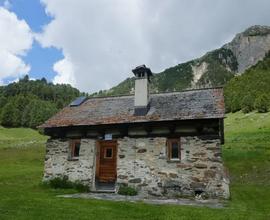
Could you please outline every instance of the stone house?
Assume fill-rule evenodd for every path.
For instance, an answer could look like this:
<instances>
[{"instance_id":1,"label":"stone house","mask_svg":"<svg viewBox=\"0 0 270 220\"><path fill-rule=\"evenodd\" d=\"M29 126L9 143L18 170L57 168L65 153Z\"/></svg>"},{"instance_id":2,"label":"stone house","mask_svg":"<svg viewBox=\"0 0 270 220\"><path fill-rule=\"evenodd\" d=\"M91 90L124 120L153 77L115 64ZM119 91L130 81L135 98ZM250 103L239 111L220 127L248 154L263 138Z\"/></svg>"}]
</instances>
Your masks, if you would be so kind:
<instances>
[{"instance_id":1,"label":"stone house","mask_svg":"<svg viewBox=\"0 0 270 220\"><path fill-rule=\"evenodd\" d=\"M224 141L224 101L222 88L204 89L199 89L180 92L149 94L149 84L151 80L152 73L150 69L143 65L134 69L135 79L135 95L97 98L79 98L47 121L40 127L44 129L44 133L50 136L46 148L44 179L45 181L53 178L67 176L70 181L79 181L89 186L91 191L116 192L122 184L136 188L139 193L145 196L176 197L202 195L212 198L229 198L229 183L222 161L221 146Z\"/></svg>"}]
</instances>

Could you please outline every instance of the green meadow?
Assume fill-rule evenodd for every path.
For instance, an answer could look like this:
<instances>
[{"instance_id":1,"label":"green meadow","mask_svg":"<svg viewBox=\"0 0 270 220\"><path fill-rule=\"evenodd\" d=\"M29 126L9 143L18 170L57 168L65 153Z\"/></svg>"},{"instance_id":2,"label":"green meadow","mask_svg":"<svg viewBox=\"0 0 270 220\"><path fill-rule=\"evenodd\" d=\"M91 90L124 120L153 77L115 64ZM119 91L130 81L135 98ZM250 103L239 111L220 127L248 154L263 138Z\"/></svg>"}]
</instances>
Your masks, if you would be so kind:
<instances>
[{"instance_id":1,"label":"green meadow","mask_svg":"<svg viewBox=\"0 0 270 220\"><path fill-rule=\"evenodd\" d=\"M265 220L270 219L270 113L260 114L253 112L246 114L238 112L233 114L228 114L225 123L225 132L226 142L223 148L223 152L224 162L229 171L231 182L230 189L232 198L228 201L223 209L217 209L202 207L198 207L167 205L150 205L142 203L116 202L95 200L93 199L76 199L58 198L57 195L76 192L73 190L58 190L49 188L41 184L43 169L43 163L45 152L45 142L47 137L41 135L35 130L20 128L13 128L9 129L0 127L0 219L92 219L106 219L110 220L117 219L145 219L149 220L166 219L242 219L260 219Z\"/></svg>"}]
</instances>

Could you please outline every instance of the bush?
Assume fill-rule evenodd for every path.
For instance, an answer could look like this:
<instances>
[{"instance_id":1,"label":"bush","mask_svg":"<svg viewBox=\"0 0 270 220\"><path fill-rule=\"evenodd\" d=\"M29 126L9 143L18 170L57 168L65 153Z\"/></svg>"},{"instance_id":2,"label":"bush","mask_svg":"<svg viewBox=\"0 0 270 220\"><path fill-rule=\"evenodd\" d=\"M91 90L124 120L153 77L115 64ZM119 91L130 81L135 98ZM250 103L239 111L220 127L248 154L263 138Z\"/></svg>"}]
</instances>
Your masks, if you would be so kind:
<instances>
[{"instance_id":1,"label":"bush","mask_svg":"<svg viewBox=\"0 0 270 220\"><path fill-rule=\"evenodd\" d=\"M68 177L66 176L62 177L64 178L58 177L57 177L53 179L49 180L49 183L50 187L57 189L60 188L64 189L73 188L72 182L68 180Z\"/></svg>"},{"instance_id":2,"label":"bush","mask_svg":"<svg viewBox=\"0 0 270 220\"><path fill-rule=\"evenodd\" d=\"M134 196L138 194L137 190L135 188L127 186L120 186L119 191L118 189L118 194L123 195Z\"/></svg>"},{"instance_id":3,"label":"bush","mask_svg":"<svg viewBox=\"0 0 270 220\"><path fill-rule=\"evenodd\" d=\"M263 113L268 112L269 108L269 100L267 95L265 94L261 94L263 95L258 96L255 101L255 107L258 111L259 113Z\"/></svg>"},{"instance_id":4,"label":"bush","mask_svg":"<svg viewBox=\"0 0 270 220\"><path fill-rule=\"evenodd\" d=\"M77 181L73 182L69 181L67 176L63 176L65 177L57 177L53 179L49 180L48 185L53 188L58 189L75 189L80 192L88 192L89 190L88 186L87 186L83 184L79 181Z\"/></svg>"},{"instance_id":5,"label":"bush","mask_svg":"<svg viewBox=\"0 0 270 220\"><path fill-rule=\"evenodd\" d=\"M73 189L74 187L77 191L82 192L89 192L89 187L88 186L83 184L79 181L75 181L73 184Z\"/></svg>"}]
</instances>

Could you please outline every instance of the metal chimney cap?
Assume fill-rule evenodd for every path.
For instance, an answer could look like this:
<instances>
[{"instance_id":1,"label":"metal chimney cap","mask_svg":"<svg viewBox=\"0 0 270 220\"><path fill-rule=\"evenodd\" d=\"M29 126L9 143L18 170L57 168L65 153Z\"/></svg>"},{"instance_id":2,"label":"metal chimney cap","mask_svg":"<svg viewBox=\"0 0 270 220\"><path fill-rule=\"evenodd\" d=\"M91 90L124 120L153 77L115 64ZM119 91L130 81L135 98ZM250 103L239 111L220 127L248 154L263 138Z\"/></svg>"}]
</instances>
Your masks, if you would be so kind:
<instances>
[{"instance_id":1,"label":"metal chimney cap","mask_svg":"<svg viewBox=\"0 0 270 220\"><path fill-rule=\"evenodd\" d=\"M145 64L138 66L134 69L132 71L136 77L138 74L145 73L149 76L152 76L153 75L150 68L146 67L146 65Z\"/></svg>"}]
</instances>

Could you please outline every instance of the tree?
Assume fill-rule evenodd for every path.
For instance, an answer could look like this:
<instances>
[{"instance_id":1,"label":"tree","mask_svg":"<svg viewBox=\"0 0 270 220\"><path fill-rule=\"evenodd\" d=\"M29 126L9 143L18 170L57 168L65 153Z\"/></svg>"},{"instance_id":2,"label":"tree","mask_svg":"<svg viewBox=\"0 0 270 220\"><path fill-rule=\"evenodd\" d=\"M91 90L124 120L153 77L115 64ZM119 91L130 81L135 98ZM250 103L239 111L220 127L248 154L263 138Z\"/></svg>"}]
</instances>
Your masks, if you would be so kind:
<instances>
[{"instance_id":1,"label":"tree","mask_svg":"<svg viewBox=\"0 0 270 220\"><path fill-rule=\"evenodd\" d=\"M22 125L28 127L35 128L39 125L40 125L58 111L56 105L47 101L37 100L39 99L33 99L26 107L23 113L22 121Z\"/></svg>"},{"instance_id":2,"label":"tree","mask_svg":"<svg viewBox=\"0 0 270 220\"><path fill-rule=\"evenodd\" d=\"M2 108L6 105L8 101L6 97L5 96L1 96L0 94L0 108Z\"/></svg>"},{"instance_id":3,"label":"tree","mask_svg":"<svg viewBox=\"0 0 270 220\"><path fill-rule=\"evenodd\" d=\"M236 112L240 110L241 108L240 101L237 97L233 97L231 101L231 110L232 112Z\"/></svg>"},{"instance_id":4,"label":"tree","mask_svg":"<svg viewBox=\"0 0 270 220\"><path fill-rule=\"evenodd\" d=\"M29 80L29 76L26 75L21 79L17 82L12 83L6 86L0 86L0 122L3 121L2 125L7 126L15 127L20 126L28 127L30 126L34 128L38 125L41 124L51 116L57 111L68 104L77 97L82 96L79 90L69 85L55 85L49 82L44 78L40 80Z\"/></svg>"},{"instance_id":5,"label":"tree","mask_svg":"<svg viewBox=\"0 0 270 220\"><path fill-rule=\"evenodd\" d=\"M42 77L41 82L44 82L42 83L47 84L47 82L46 78Z\"/></svg>"},{"instance_id":6,"label":"tree","mask_svg":"<svg viewBox=\"0 0 270 220\"><path fill-rule=\"evenodd\" d=\"M247 113L252 111L253 109L254 111L254 101L251 95L249 94L247 94L243 99L241 104L241 108L244 113Z\"/></svg>"},{"instance_id":7,"label":"tree","mask_svg":"<svg viewBox=\"0 0 270 220\"><path fill-rule=\"evenodd\" d=\"M255 103L255 108L257 109L259 113L263 113L268 112L269 108L269 99L268 97L265 93L261 95L256 98Z\"/></svg>"},{"instance_id":8,"label":"tree","mask_svg":"<svg viewBox=\"0 0 270 220\"><path fill-rule=\"evenodd\" d=\"M22 82L28 82L29 81L29 77L30 76L26 75L21 79L19 80Z\"/></svg>"},{"instance_id":9,"label":"tree","mask_svg":"<svg viewBox=\"0 0 270 220\"><path fill-rule=\"evenodd\" d=\"M12 127L16 127L20 126L20 120L18 116L19 115L19 111L16 106L14 102L12 101L8 103L3 107L1 114L1 123L3 126Z\"/></svg>"}]
</instances>

